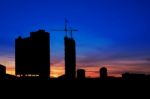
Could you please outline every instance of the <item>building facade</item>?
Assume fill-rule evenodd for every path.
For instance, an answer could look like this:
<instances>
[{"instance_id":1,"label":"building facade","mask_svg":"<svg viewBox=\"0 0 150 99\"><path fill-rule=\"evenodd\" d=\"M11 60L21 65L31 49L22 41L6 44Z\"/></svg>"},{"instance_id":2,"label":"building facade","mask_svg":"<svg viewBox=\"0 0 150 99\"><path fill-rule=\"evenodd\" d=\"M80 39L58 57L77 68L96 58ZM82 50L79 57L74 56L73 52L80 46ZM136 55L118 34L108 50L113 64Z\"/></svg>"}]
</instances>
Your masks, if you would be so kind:
<instances>
[{"instance_id":1,"label":"building facade","mask_svg":"<svg viewBox=\"0 0 150 99\"><path fill-rule=\"evenodd\" d=\"M30 33L30 37L26 38L24 38L20 37L16 39L15 44L15 57L16 75L19 76L31 77L36 76L40 77L45 78L50 76L50 37L49 33L44 31L45 30L38 30L40 31Z\"/></svg>"},{"instance_id":2,"label":"building facade","mask_svg":"<svg viewBox=\"0 0 150 99\"><path fill-rule=\"evenodd\" d=\"M76 77L76 47L75 40L72 38L66 37L64 38L65 42L65 75L67 79L75 79Z\"/></svg>"}]
</instances>

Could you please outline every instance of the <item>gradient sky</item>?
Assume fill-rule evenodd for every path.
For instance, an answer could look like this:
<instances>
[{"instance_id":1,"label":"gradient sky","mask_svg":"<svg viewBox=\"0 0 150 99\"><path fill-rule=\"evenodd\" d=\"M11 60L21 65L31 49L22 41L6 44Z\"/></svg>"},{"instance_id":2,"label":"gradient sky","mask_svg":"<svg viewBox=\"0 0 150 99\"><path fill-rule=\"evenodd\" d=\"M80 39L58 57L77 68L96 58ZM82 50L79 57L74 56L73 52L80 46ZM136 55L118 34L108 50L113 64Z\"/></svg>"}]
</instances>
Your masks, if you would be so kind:
<instances>
[{"instance_id":1,"label":"gradient sky","mask_svg":"<svg viewBox=\"0 0 150 99\"><path fill-rule=\"evenodd\" d=\"M103 66L107 67L109 72L109 76L120 76L120 74L125 72L142 73L150 74L150 10L150 0L0 0L0 63L6 65L8 73L14 74L14 39L20 35L24 37L29 36L31 31L36 31L40 29L44 29L49 32L51 32L51 60L52 70L51 72L52 76L56 77L64 73L64 38L63 38L65 34L63 32L59 32L51 31L53 29L64 29L64 19L66 16L69 21L69 26L78 29L79 31L73 34L75 40L77 45L77 68L83 68L87 70L86 76L91 77L97 77L99 68Z\"/></svg>"}]
</instances>

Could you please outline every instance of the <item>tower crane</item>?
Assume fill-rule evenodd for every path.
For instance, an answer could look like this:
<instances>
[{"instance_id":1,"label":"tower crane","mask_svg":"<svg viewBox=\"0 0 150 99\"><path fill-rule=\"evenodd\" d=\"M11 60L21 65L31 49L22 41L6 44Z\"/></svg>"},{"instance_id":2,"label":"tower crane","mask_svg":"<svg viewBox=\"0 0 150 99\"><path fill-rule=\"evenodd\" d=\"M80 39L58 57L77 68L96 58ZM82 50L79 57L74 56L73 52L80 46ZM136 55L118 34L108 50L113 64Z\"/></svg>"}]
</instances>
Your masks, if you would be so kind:
<instances>
[{"instance_id":1,"label":"tower crane","mask_svg":"<svg viewBox=\"0 0 150 99\"><path fill-rule=\"evenodd\" d=\"M75 29L71 28L73 27L68 28L68 21L65 17L65 25L64 29L54 29L51 31L64 31L66 36L67 36L68 31L70 34L71 39L73 37L72 33L73 35L73 32L77 32L79 30Z\"/></svg>"}]
</instances>

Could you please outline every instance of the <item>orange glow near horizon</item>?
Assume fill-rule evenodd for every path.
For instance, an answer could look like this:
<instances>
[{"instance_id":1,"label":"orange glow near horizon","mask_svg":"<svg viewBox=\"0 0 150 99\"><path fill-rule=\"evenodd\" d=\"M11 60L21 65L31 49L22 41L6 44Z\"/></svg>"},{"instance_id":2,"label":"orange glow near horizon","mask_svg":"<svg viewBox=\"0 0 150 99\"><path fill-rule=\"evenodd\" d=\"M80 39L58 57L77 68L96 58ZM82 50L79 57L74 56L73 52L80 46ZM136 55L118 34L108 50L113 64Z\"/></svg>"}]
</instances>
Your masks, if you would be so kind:
<instances>
[{"instance_id":1,"label":"orange glow near horizon","mask_svg":"<svg viewBox=\"0 0 150 99\"><path fill-rule=\"evenodd\" d=\"M121 77L121 74L126 72L137 73L145 73L145 71L148 75L150 72L150 68L146 68L141 66L106 66L104 67L107 67L108 71L108 75L110 76ZM86 77L92 78L97 77L99 77L99 69L104 66L91 66L92 67L80 67L80 69L85 69L86 71ZM51 77L56 78L64 74L65 72L64 67L60 66L51 66ZM7 73L10 74L15 75L15 69L13 68L7 68ZM78 68L79 70L79 67Z\"/></svg>"},{"instance_id":2,"label":"orange glow near horizon","mask_svg":"<svg viewBox=\"0 0 150 99\"><path fill-rule=\"evenodd\" d=\"M86 71L86 77L90 77L91 78L95 77L99 77L99 69L104 66L108 69L108 75L110 76L121 77L121 74L126 72L135 73L139 73L150 74L150 67L148 66L141 65L141 66L135 64L143 64L148 62L146 61L115 61L117 62L114 62L118 64L110 63L111 64L115 64L113 65L105 65L105 64L90 66L86 66L85 62L84 64L82 64L78 63L77 65L77 69L85 69ZM64 74L65 72L64 67L65 69L64 65L64 61L58 61L60 62L56 62L52 64L51 65L51 72L50 76L54 78L56 78ZM4 58L5 59L0 59L0 63L1 63L6 66L7 66L7 68L6 73L10 74L15 75L15 64L14 60L8 60ZM98 64L100 63L96 63L94 64ZM130 65L127 64L131 63L130 64Z\"/></svg>"},{"instance_id":3,"label":"orange glow near horizon","mask_svg":"<svg viewBox=\"0 0 150 99\"><path fill-rule=\"evenodd\" d=\"M56 78L64 74L65 70L64 72L64 67L56 66L51 66L51 71L50 76L54 78Z\"/></svg>"},{"instance_id":4,"label":"orange glow near horizon","mask_svg":"<svg viewBox=\"0 0 150 99\"><path fill-rule=\"evenodd\" d=\"M7 74L15 75L15 68L7 68L6 71Z\"/></svg>"},{"instance_id":5,"label":"orange glow near horizon","mask_svg":"<svg viewBox=\"0 0 150 99\"><path fill-rule=\"evenodd\" d=\"M51 66L51 71L50 76L54 78L56 78L64 74L64 68L62 67L55 66L57 67L53 66ZM15 75L15 68L7 68L6 73L8 74Z\"/></svg>"}]
</instances>

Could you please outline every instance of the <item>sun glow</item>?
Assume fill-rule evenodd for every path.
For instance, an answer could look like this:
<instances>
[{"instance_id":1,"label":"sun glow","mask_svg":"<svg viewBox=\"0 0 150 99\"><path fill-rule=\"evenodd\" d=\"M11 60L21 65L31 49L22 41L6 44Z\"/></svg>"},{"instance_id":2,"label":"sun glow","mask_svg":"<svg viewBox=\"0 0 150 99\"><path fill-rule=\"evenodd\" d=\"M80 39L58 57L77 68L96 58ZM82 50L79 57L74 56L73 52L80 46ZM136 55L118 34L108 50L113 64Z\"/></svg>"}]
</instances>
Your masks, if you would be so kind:
<instances>
[{"instance_id":1,"label":"sun glow","mask_svg":"<svg viewBox=\"0 0 150 99\"><path fill-rule=\"evenodd\" d=\"M51 77L56 78L64 74L64 67L60 66L62 67L58 66L51 66L51 74L50 72Z\"/></svg>"}]
</instances>

